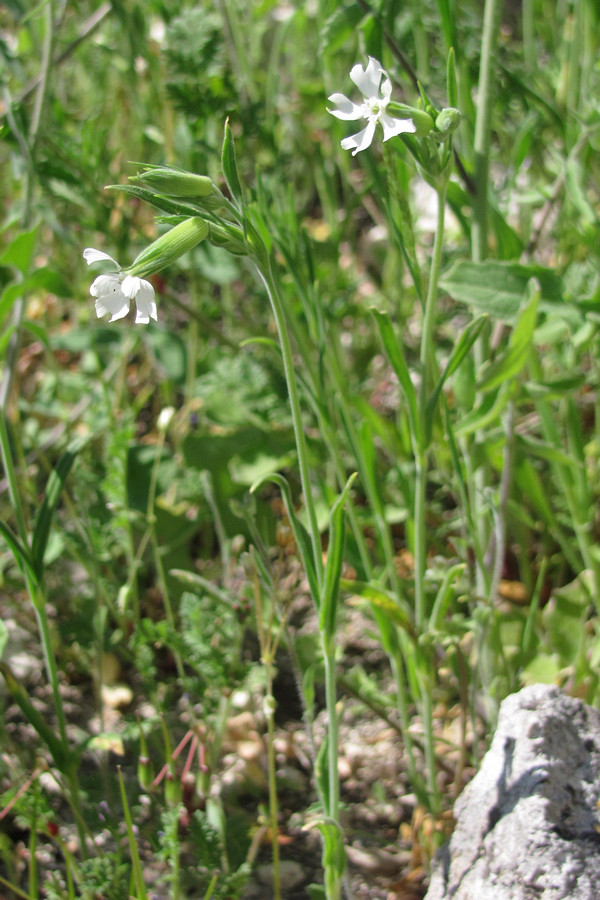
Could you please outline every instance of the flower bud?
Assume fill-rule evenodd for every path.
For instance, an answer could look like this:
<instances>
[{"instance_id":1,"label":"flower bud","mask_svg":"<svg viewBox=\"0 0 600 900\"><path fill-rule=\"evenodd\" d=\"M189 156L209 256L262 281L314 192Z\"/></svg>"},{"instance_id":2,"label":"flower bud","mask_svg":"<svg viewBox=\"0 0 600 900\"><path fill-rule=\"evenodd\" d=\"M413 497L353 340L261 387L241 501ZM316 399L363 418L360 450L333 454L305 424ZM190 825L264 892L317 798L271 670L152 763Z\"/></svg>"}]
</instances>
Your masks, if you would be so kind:
<instances>
[{"instance_id":1,"label":"flower bud","mask_svg":"<svg viewBox=\"0 0 600 900\"><path fill-rule=\"evenodd\" d=\"M234 255L248 255L248 249L246 245L242 231L235 226L229 225L225 227L211 223L209 227L209 235L208 239L210 243L217 247L225 249Z\"/></svg>"},{"instance_id":2,"label":"flower bud","mask_svg":"<svg viewBox=\"0 0 600 900\"><path fill-rule=\"evenodd\" d=\"M390 101L387 107L387 112L397 118L411 118L416 128L415 137L420 138L425 137L434 127L434 120L428 113L421 109Z\"/></svg>"},{"instance_id":3,"label":"flower bud","mask_svg":"<svg viewBox=\"0 0 600 900\"><path fill-rule=\"evenodd\" d=\"M450 136L459 126L461 118L460 112L454 108L445 108L440 112L435 121L435 125L438 132L445 137Z\"/></svg>"},{"instance_id":4,"label":"flower bud","mask_svg":"<svg viewBox=\"0 0 600 900\"><path fill-rule=\"evenodd\" d=\"M207 237L209 231L209 227L206 221L199 217L192 217L181 222L157 239L140 253L129 268L127 272L131 275L144 277L155 273L168 266Z\"/></svg>"},{"instance_id":5,"label":"flower bud","mask_svg":"<svg viewBox=\"0 0 600 900\"><path fill-rule=\"evenodd\" d=\"M208 176L204 176L164 166L146 166L144 171L135 176L130 177L130 181L162 194L173 197L191 199L208 197L217 190Z\"/></svg>"}]
</instances>

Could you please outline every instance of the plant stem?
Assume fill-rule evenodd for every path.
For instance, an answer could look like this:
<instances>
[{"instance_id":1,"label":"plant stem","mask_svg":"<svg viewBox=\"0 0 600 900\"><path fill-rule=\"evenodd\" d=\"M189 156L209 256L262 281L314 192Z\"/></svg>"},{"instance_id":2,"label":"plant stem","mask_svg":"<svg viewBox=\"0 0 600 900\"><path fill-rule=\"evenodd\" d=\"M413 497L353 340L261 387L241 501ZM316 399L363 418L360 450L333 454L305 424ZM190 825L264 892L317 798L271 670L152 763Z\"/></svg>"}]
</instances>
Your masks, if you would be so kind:
<instances>
[{"instance_id":1,"label":"plant stem","mask_svg":"<svg viewBox=\"0 0 600 900\"><path fill-rule=\"evenodd\" d=\"M437 292L442 256L445 214L445 201L448 178L444 175L436 187L437 211L437 220L425 306L420 348L421 377L419 411L420 421L419 434L414 443L416 474L414 506L414 525L415 623L417 632L421 633L425 624L426 609L425 592L425 578L427 554L425 501L428 463L427 414L427 405L430 394L430 377L434 358L433 333L437 303Z\"/></svg>"},{"instance_id":2,"label":"plant stem","mask_svg":"<svg viewBox=\"0 0 600 900\"><path fill-rule=\"evenodd\" d=\"M472 232L472 255L475 262L482 261L487 255L488 195L490 137L491 127L492 103L491 81L492 77L492 64L495 49L501 0L486 0L484 12L482 43L477 101L477 112L474 142L475 180L476 193L474 202Z\"/></svg>"},{"instance_id":3,"label":"plant stem","mask_svg":"<svg viewBox=\"0 0 600 900\"><path fill-rule=\"evenodd\" d=\"M308 520L314 564L319 588L323 586L324 570L321 547L320 532L312 492L308 456L297 383L294 367L291 345L287 328L285 314L269 260L264 268L255 261L258 273L268 293L278 332L293 423L301 485ZM320 598L313 598L317 606Z\"/></svg>"}]
</instances>

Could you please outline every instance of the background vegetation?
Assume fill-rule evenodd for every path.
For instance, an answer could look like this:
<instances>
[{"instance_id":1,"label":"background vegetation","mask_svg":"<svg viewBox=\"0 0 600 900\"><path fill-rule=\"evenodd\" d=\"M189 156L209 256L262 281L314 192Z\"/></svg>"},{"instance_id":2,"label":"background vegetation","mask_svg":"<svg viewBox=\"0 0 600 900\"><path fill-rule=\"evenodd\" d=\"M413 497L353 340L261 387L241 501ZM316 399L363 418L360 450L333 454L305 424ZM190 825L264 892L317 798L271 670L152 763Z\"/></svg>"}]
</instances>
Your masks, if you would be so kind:
<instances>
[{"instance_id":1,"label":"background vegetation","mask_svg":"<svg viewBox=\"0 0 600 900\"><path fill-rule=\"evenodd\" d=\"M352 848L351 796L336 796L337 697L361 703L359 715L393 727L413 828L396 836L419 854L405 864L422 896L429 857L445 833L448 810L492 733L499 702L527 682L554 681L596 705L599 698L599 530L600 114L599 13L593 0L453 2L184 2L10 2L0 9L2 230L0 234L1 410L0 670L3 676L0 757L2 891L12 897L246 897L258 853L273 865L272 895L281 896L278 855L290 834L321 832L324 882L283 896L407 896L407 882L368 888L347 873L337 818ZM159 322L145 326L96 320L82 249L98 246L125 265L172 223L137 195L102 188L126 183L144 164L171 165L210 177L226 196L245 249L204 241L154 277ZM348 73L372 55L392 77L394 101L430 110L458 107L461 126L449 137L438 125L421 145L397 138L352 156L339 145L352 129L327 114L328 96L338 91L359 100ZM276 735L292 721L304 723L307 787L293 802L293 819L279 810L285 759ZM299 408L292 407L282 332L290 341ZM447 213L442 244L436 244L435 199L442 195ZM242 740L259 748L252 766L237 770ZM423 147L450 177L446 186L426 165ZM347 635L357 626L363 642L350 660ZM255 276L256 259L272 272L271 286ZM378 648L375 666L366 663L367 642Z\"/></svg>"}]
</instances>

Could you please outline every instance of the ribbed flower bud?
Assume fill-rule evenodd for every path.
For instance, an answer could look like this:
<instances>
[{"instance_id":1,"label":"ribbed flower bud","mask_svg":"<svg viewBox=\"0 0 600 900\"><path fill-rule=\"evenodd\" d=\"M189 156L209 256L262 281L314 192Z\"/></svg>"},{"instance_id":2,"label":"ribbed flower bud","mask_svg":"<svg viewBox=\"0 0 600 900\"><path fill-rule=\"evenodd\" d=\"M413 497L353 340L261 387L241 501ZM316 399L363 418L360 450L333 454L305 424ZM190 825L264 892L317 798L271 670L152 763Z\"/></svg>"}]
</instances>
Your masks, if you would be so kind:
<instances>
[{"instance_id":1,"label":"ribbed flower bud","mask_svg":"<svg viewBox=\"0 0 600 900\"><path fill-rule=\"evenodd\" d=\"M245 242L243 232L237 226L229 225L225 227L211 223L209 227L209 235L208 239L210 243L217 247L222 248L235 255L248 255L248 249Z\"/></svg>"},{"instance_id":2,"label":"ribbed flower bud","mask_svg":"<svg viewBox=\"0 0 600 900\"><path fill-rule=\"evenodd\" d=\"M217 190L208 176L199 175L181 170L163 166L146 166L144 171L135 176L130 177L130 181L148 188L159 193L172 197L192 199L208 197Z\"/></svg>"},{"instance_id":3,"label":"ribbed flower bud","mask_svg":"<svg viewBox=\"0 0 600 900\"><path fill-rule=\"evenodd\" d=\"M128 270L128 274L135 276L145 276L153 274L168 266L207 237L209 231L209 227L205 220L199 217L192 217L176 225L169 231L158 238L138 255Z\"/></svg>"}]
</instances>

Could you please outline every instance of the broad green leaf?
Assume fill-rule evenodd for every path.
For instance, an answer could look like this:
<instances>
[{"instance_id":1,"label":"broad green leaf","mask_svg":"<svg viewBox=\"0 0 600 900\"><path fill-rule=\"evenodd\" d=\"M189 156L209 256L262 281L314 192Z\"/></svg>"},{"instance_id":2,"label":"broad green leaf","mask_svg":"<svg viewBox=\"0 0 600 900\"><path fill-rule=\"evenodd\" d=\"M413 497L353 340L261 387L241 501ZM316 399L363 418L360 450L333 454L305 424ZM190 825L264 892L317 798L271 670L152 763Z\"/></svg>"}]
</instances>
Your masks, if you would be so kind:
<instances>
[{"instance_id":1,"label":"broad green leaf","mask_svg":"<svg viewBox=\"0 0 600 900\"><path fill-rule=\"evenodd\" d=\"M5 287L0 296L0 323L9 314L13 306L18 299L23 296L26 289L24 282L15 283L13 282Z\"/></svg>"},{"instance_id":2,"label":"broad green leaf","mask_svg":"<svg viewBox=\"0 0 600 900\"><path fill-rule=\"evenodd\" d=\"M416 391L412 382L410 374L397 339L389 316L385 313L373 308L371 312L377 324L385 351L402 388L408 407L412 435L418 445L420 442L420 431L417 398Z\"/></svg>"},{"instance_id":3,"label":"broad green leaf","mask_svg":"<svg viewBox=\"0 0 600 900\"><path fill-rule=\"evenodd\" d=\"M297 516L292 501L289 485L286 479L277 473L273 473L258 479L250 488L250 492L254 493L260 485L267 481L274 483L280 488L286 510L294 536L298 552L305 569L312 597L317 607L320 603L321 598L313 554L312 543L308 532Z\"/></svg>"},{"instance_id":4,"label":"broad green leaf","mask_svg":"<svg viewBox=\"0 0 600 900\"><path fill-rule=\"evenodd\" d=\"M0 266L11 266L19 270L23 276L26 276L31 265L37 237L38 225L31 229L31 230L18 234L11 242L0 256Z\"/></svg>"},{"instance_id":5,"label":"broad green leaf","mask_svg":"<svg viewBox=\"0 0 600 900\"><path fill-rule=\"evenodd\" d=\"M589 616L592 593L592 577L590 571L585 570L571 583L555 590L543 611L542 616L546 631L546 640L551 650L558 653L564 666L572 666L581 661L579 657L584 652L585 624Z\"/></svg>"},{"instance_id":6,"label":"broad green leaf","mask_svg":"<svg viewBox=\"0 0 600 900\"><path fill-rule=\"evenodd\" d=\"M445 382L458 368L474 343L479 336L488 319L487 315L482 315L470 322L466 329L462 332L452 351L445 368L427 404L426 413L426 445L430 444L435 413L440 393Z\"/></svg>"},{"instance_id":7,"label":"broad green leaf","mask_svg":"<svg viewBox=\"0 0 600 900\"><path fill-rule=\"evenodd\" d=\"M144 329L143 335L155 356L156 360L170 382L181 385L185 382L187 371L187 344L181 335L175 332L160 328Z\"/></svg>"},{"instance_id":8,"label":"broad green leaf","mask_svg":"<svg viewBox=\"0 0 600 900\"><path fill-rule=\"evenodd\" d=\"M333 507L331 513L324 587L320 605L319 628L329 637L334 635L343 556L343 551L345 532L345 505L349 497L351 487L356 477L356 472L349 477L343 490Z\"/></svg>"},{"instance_id":9,"label":"broad green leaf","mask_svg":"<svg viewBox=\"0 0 600 900\"><path fill-rule=\"evenodd\" d=\"M44 564L44 555L49 537L52 518L68 475L77 455L86 439L79 438L72 442L70 446L60 457L55 468L51 473L47 483L45 494L34 525L31 554L33 565L39 579L42 577Z\"/></svg>"},{"instance_id":10,"label":"broad green leaf","mask_svg":"<svg viewBox=\"0 0 600 900\"><path fill-rule=\"evenodd\" d=\"M240 210L244 208L243 194L238 174L233 137L227 120L225 126L224 137L221 160L223 173L227 183L230 193L237 203Z\"/></svg>"},{"instance_id":11,"label":"broad green leaf","mask_svg":"<svg viewBox=\"0 0 600 900\"><path fill-rule=\"evenodd\" d=\"M562 303L563 283L553 270L539 266L527 266L511 262L489 260L481 263L456 261L440 281L440 287L444 290L457 302L469 305L498 319L511 322L517 317L522 306L530 279L534 278L539 282L542 301L552 304Z\"/></svg>"},{"instance_id":12,"label":"broad green leaf","mask_svg":"<svg viewBox=\"0 0 600 900\"><path fill-rule=\"evenodd\" d=\"M506 383L518 375L524 367L529 355L535 328L540 291L538 286L533 280L528 287L529 298L527 304L522 310L513 329L506 352L497 360L484 369L482 376L477 386L480 391L489 392Z\"/></svg>"},{"instance_id":13,"label":"broad green leaf","mask_svg":"<svg viewBox=\"0 0 600 900\"><path fill-rule=\"evenodd\" d=\"M26 290L31 291L41 289L61 297L71 297L73 294L73 286L68 284L59 273L47 267L41 267L34 270L26 280Z\"/></svg>"}]
</instances>

